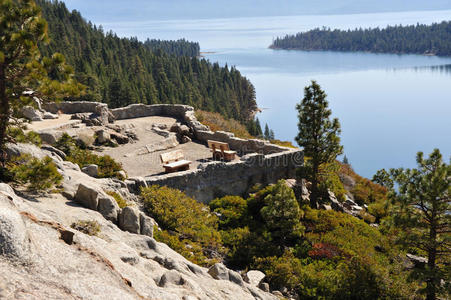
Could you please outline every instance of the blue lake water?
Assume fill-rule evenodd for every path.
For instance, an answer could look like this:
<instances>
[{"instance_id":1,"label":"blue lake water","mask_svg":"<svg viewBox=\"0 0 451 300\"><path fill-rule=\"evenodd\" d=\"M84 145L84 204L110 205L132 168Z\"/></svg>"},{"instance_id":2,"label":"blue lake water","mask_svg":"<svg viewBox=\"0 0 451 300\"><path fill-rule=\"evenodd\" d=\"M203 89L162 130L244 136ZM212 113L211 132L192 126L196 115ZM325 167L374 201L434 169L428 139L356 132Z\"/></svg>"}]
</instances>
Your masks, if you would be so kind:
<instances>
[{"instance_id":1,"label":"blue lake water","mask_svg":"<svg viewBox=\"0 0 451 300\"><path fill-rule=\"evenodd\" d=\"M274 37L324 26L343 29L401 24L430 23L451 19L451 11L414 12L321 16L259 17L223 19L180 20L137 22L103 23L104 28L113 30L122 36L136 36L141 39L151 38L170 39L184 38L200 42L202 51L213 52L204 55L211 61L235 66L255 84L258 105L264 110L258 116L263 126L266 122L274 131L277 139L292 140L298 132L295 105L302 99L304 87L314 78L327 93L331 109L342 125L342 142L347 156L356 171L370 178L379 168L402 167L414 167L416 151L431 152L433 148L439 148L448 161L451 153L451 59L416 55L402 55L355 53L290 51L267 49Z\"/></svg>"}]
</instances>

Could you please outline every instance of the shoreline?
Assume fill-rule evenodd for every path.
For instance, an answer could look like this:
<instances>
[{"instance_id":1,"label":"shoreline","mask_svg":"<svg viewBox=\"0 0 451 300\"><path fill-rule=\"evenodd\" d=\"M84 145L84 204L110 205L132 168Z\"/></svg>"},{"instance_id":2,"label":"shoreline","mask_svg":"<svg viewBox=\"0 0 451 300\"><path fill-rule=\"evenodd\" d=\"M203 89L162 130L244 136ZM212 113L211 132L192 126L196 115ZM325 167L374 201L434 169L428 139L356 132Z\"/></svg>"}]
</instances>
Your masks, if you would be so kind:
<instances>
[{"instance_id":1,"label":"shoreline","mask_svg":"<svg viewBox=\"0 0 451 300\"><path fill-rule=\"evenodd\" d=\"M324 52L328 51L331 52L352 53L360 53L379 54L383 54L404 55L418 55L425 56L451 58L451 56L438 55L434 53L420 53L398 52L386 52L364 51L356 51L348 50L350 51L343 50L321 49L313 49L291 48L286 48L278 47L273 45L269 45L267 49L278 50L294 51L315 52L313 51L320 52Z\"/></svg>"}]
</instances>

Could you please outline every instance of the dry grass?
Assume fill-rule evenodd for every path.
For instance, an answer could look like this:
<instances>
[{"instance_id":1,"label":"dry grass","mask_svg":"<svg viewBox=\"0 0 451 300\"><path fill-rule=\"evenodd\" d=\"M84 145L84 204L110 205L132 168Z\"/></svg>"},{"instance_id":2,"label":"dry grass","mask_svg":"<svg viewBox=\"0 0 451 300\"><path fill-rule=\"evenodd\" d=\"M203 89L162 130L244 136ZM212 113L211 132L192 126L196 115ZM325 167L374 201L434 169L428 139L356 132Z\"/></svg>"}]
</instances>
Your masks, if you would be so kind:
<instances>
[{"instance_id":1,"label":"dry grass","mask_svg":"<svg viewBox=\"0 0 451 300\"><path fill-rule=\"evenodd\" d=\"M233 119L228 120L218 113L210 112L199 110L197 110L195 115L198 121L205 125L209 126L212 131L225 131L233 133L237 137L245 139L255 138L251 135L250 135L245 126Z\"/></svg>"}]
</instances>

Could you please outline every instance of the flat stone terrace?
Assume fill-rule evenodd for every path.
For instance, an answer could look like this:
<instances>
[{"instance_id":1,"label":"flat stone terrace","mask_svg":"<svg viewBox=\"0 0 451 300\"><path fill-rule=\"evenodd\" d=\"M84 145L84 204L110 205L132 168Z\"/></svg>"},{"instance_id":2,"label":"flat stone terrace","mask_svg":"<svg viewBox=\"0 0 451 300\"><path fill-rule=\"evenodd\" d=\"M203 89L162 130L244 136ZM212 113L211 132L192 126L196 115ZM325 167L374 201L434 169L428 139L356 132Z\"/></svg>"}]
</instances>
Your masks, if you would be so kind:
<instances>
[{"instance_id":1,"label":"flat stone terrace","mask_svg":"<svg viewBox=\"0 0 451 300\"><path fill-rule=\"evenodd\" d=\"M129 177L151 176L164 174L164 169L160 158L160 154L167 152L178 150L182 150L186 159L192 161L189 169L195 169L201 164L211 161L211 153L209 148L202 143L194 141L183 144L166 144L167 149L150 152L146 149L151 145L165 143L165 138L152 131L152 125L157 124L166 125L168 129L177 121L175 118L155 116L138 118L121 120L116 121L115 124L129 128L135 132L138 138L136 142L130 143L113 148L107 147L103 148L101 153L109 155L122 164Z\"/></svg>"}]
</instances>

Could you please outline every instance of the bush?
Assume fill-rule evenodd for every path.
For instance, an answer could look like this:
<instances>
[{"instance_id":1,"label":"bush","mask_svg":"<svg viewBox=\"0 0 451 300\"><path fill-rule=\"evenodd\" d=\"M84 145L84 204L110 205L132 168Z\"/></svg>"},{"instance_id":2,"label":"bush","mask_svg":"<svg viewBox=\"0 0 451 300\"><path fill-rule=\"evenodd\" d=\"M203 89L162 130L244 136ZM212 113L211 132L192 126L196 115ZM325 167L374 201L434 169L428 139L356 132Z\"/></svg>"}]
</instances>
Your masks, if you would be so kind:
<instances>
[{"instance_id":1,"label":"bush","mask_svg":"<svg viewBox=\"0 0 451 300\"><path fill-rule=\"evenodd\" d=\"M100 224L96 221L77 221L71 225L71 229L72 228L79 231L91 236L97 236L100 232Z\"/></svg>"},{"instance_id":2,"label":"bush","mask_svg":"<svg viewBox=\"0 0 451 300\"><path fill-rule=\"evenodd\" d=\"M39 134L33 131L30 131L25 134L23 130L21 128L17 127L10 127L9 126L7 135L11 136L16 143L29 143L33 144L37 146L41 146L42 142L42 141Z\"/></svg>"},{"instance_id":3,"label":"bush","mask_svg":"<svg viewBox=\"0 0 451 300\"><path fill-rule=\"evenodd\" d=\"M293 148L298 148L296 147L291 143L293 142L287 141L282 141L277 139L273 139L269 141L272 142L270 143L284 147Z\"/></svg>"},{"instance_id":4,"label":"bush","mask_svg":"<svg viewBox=\"0 0 451 300\"><path fill-rule=\"evenodd\" d=\"M212 200L209 204L211 210L215 212L220 214L219 221L220 228L223 229L237 227L242 226L243 223L246 216L247 206L247 201L241 197L237 196L225 196L225 197Z\"/></svg>"},{"instance_id":5,"label":"bush","mask_svg":"<svg viewBox=\"0 0 451 300\"><path fill-rule=\"evenodd\" d=\"M213 258L223 251L220 235L217 230L218 226L218 219L215 215L210 213L208 206L198 202L194 199L187 196L181 191L165 187L153 186L142 189L141 194L143 198L144 206L148 214L153 217L165 232L157 234L157 237L164 239L182 250L183 247L175 242L176 236L183 245L189 241L193 251L196 249L202 249L202 252L208 259L199 258L201 265L207 265L213 262ZM192 255L187 255L187 259L192 259ZM174 232L175 236L169 235L169 232Z\"/></svg>"},{"instance_id":6,"label":"bush","mask_svg":"<svg viewBox=\"0 0 451 300\"><path fill-rule=\"evenodd\" d=\"M106 191L106 195L107 194L113 197L117 203L120 208L124 208L124 207L128 206L128 204L126 200L122 198L122 196L117 193L113 191Z\"/></svg>"},{"instance_id":7,"label":"bush","mask_svg":"<svg viewBox=\"0 0 451 300\"><path fill-rule=\"evenodd\" d=\"M13 159L11 163L10 171L13 175L14 180L23 184L29 184L29 189L36 190L45 190L49 189L53 186L59 184L63 178L60 173L59 173L55 164L51 158L47 156L42 159L35 158L28 154L25 154Z\"/></svg>"},{"instance_id":8,"label":"bush","mask_svg":"<svg viewBox=\"0 0 451 300\"><path fill-rule=\"evenodd\" d=\"M355 180L356 184L351 192L354 196L355 201L360 205L366 204L368 205L372 203L379 202L383 203L387 201L388 190L385 186L380 185L360 176L353 171L350 165L341 164L341 168L340 172L349 176Z\"/></svg>"},{"instance_id":9,"label":"bush","mask_svg":"<svg viewBox=\"0 0 451 300\"><path fill-rule=\"evenodd\" d=\"M83 148L71 137L65 132L62 137L56 142L55 147L62 151L67 155L66 160L76 164L81 168L87 165L91 164L95 164L99 167L98 172L98 178L109 178L113 177L117 178L121 180L126 179L119 173L122 169L122 165L109 156L108 155L102 156L95 154L91 151Z\"/></svg>"},{"instance_id":10,"label":"bush","mask_svg":"<svg viewBox=\"0 0 451 300\"><path fill-rule=\"evenodd\" d=\"M209 127L213 131L225 131L233 133L237 137L247 139L253 138L244 125L237 121L233 119L226 120L221 114L212 112L198 110L194 113L199 122Z\"/></svg>"}]
</instances>

